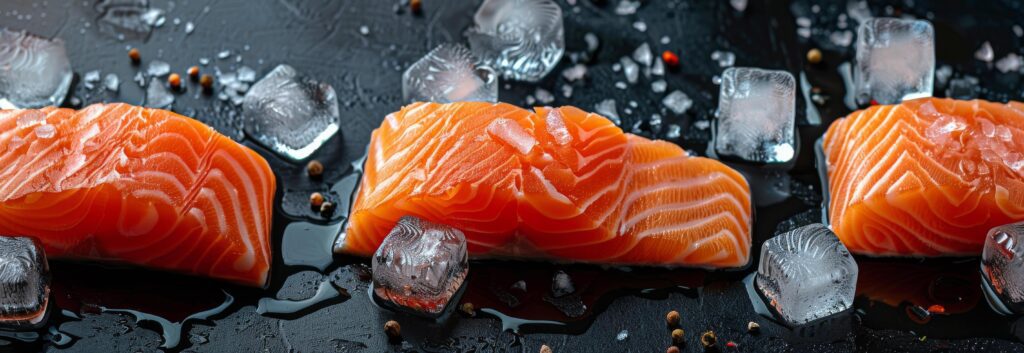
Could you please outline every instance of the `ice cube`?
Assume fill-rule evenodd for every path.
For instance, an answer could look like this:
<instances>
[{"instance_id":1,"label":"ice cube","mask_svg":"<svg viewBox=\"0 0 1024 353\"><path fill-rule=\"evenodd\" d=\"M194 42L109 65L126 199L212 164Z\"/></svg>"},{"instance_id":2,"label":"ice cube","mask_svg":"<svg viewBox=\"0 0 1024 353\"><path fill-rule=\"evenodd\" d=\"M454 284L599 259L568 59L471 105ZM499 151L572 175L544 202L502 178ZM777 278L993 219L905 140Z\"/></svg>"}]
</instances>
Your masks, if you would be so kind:
<instances>
[{"instance_id":1,"label":"ice cube","mask_svg":"<svg viewBox=\"0 0 1024 353\"><path fill-rule=\"evenodd\" d=\"M496 102L498 97L498 77L492 69L486 66L478 65L477 60L469 50L459 44L442 44L427 54L404 72L402 81L403 96L406 102L425 101L447 103L461 101L475 101Z\"/></svg>"},{"instance_id":2,"label":"ice cube","mask_svg":"<svg viewBox=\"0 0 1024 353\"><path fill-rule=\"evenodd\" d=\"M1024 233L1024 223L1014 223L993 228L989 232L984 245L982 256L982 267L984 278L992 290L996 292L1010 309L1019 312L1024 312L1024 249L1021 237Z\"/></svg>"},{"instance_id":3,"label":"ice cube","mask_svg":"<svg viewBox=\"0 0 1024 353\"><path fill-rule=\"evenodd\" d=\"M123 38L127 36L134 38L147 38L153 28L161 26L165 20L164 11L157 8L149 8L149 0L102 0L96 6L96 10L100 12L99 27L101 31Z\"/></svg>"},{"instance_id":4,"label":"ice cube","mask_svg":"<svg viewBox=\"0 0 1024 353\"><path fill-rule=\"evenodd\" d=\"M635 49L632 55L633 59L638 63L646 67L650 67L653 63L654 58L652 52L647 42Z\"/></svg>"},{"instance_id":5,"label":"ice cube","mask_svg":"<svg viewBox=\"0 0 1024 353\"><path fill-rule=\"evenodd\" d=\"M7 101L7 105L19 108L39 108L52 105L57 106L63 102L71 83L73 74L63 41L59 39L50 40L22 31L14 31L3 28L0 32L0 101Z\"/></svg>"},{"instance_id":6,"label":"ice cube","mask_svg":"<svg viewBox=\"0 0 1024 353\"><path fill-rule=\"evenodd\" d=\"M560 7L553 0L484 0L474 17L475 24L467 33L470 47L475 54L504 77L509 79L536 82L545 76L560 60L564 52L564 38L562 12Z\"/></svg>"},{"instance_id":7,"label":"ice cube","mask_svg":"<svg viewBox=\"0 0 1024 353\"><path fill-rule=\"evenodd\" d=\"M243 125L247 134L280 155L295 160L304 159L312 154L339 130L340 118L338 102L334 89L328 84L299 76L295 69L282 63L249 88L243 99Z\"/></svg>"},{"instance_id":8,"label":"ice cube","mask_svg":"<svg viewBox=\"0 0 1024 353\"><path fill-rule=\"evenodd\" d=\"M715 148L718 154L737 157L748 161L768 163L782 163L790 161L794 157L795 79L791 74L785 71L766 70L754 68L734 67L725 70L721 80Z\"/></svg>"},{"instance_id":9,"label":"ice cube","mask_svg":"<svg viewBox=\"0 0 1024 353\"><path fill-rule=\"evenodd\" d=\"M432 316L439 315L458 292L468 272L468 260L465 236L460 230L447 226L430 222L411 216L407 216L400 219L378 248L372 260L373 290L377 297L397 306L421 314Z\"/></svg>"},{"instance_id":10,"label":"ice cube","mask_svg":"<svg viewBox=\"0 0 1024 353\"><path fill-rule=\"evenodd\" d=\"M174 95L165 87L160 79L156 78L152 78L147 86L146 95L146 106L154 108L168 108L174 103L175 99Z\"/></svg>"},{"instance_id":11,"label":"ice cube","mask_svg":"<svg viewBox=\"0 0 1024 353\"><path fill-rule=\"evenodd\" d=\"M686 94L678 90L675 90L667 95L661 102L675 114L683 114L692 106L693 102Z\"/></svg>"},{"instance_id":12,"label":"ice cube","mask_svg":"<svg viewBox=\"0 0 1024 353\"><path fill-rule=\"evenodd\" d=\"M45 320L50 288L49 289L50 278L48 265L44 251L40 244L32 238L1 236L0 241L0 324L20 326L38 326Z\"/></svg>"},{"instance_id":13,"label":"ice cube","mask_svg":"<svg viewBox=\"0 0 1024 353\"><path fill-rule=\"evenodd\" d=\"M811 224L777 236L766 241L762 246L761 257L756 278L757 287L777 313L788 323L798 325L845 311L853 305L858 272L858 266L847 249L829 228L821 224Z\"/></svg>"},{"instance_id":14,"label":"ice cube","mask_svg":"<svg viewBox=\"0 0 1024 353\"><path fill-rule=\"evenodd\" d=\"M864 105L873 99L881 104L895 104L902 100L932 96L935 66L934 30L929 21L892 18L873 18L861 23L858 32L854 78L858 102Z\"/></svg>"}]
</instances>

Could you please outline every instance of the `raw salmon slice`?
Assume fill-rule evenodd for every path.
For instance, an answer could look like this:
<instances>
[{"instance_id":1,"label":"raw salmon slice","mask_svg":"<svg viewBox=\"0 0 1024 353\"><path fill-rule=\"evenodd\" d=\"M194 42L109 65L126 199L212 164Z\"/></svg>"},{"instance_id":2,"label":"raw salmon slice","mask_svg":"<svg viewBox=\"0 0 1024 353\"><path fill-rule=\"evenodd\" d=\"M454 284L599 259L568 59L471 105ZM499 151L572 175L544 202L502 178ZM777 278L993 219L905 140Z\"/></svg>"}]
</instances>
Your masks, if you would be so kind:
<instances>
[{"instance_id":1,"label":"raw salmon slice","mask_svg":"<svg viewBox=\"0 0 1024 353\"><path fill-rule=\"evenodd\" d=\"M336 252L370 256L402 216L411 215L457 228L466 234L470 256L534 258L547 258L560 261L625 264L658 264L716 268L739 267L748 264L751 242L752 213L748 183L739 173L712 159L687 156L685 151L673 144L624 133L606 118L570 107L526 110L511 105L469 102L448 104L416 103L388 116L373 134L363 176L347 228L336 244Z\"/></svg>"},{"instance_id":2,"label":"raw salmon slice","mask_svg":"<svg viewBox=\"0 0 1024 353\"><path fill-rule=\"evenodd\" d=\"M824 137L823 146L827 161L830 198L829 215L833 229L850 250L862 254L893 256L939 256L976 255L981 252L987 232L995 226L1024 220L1024 104L1013 102L1002 104L976 100L972 101L926 98L895 105L877 106L855 112L831 125Z\"/></svg>"},{"instance_id":3,"label":"raw salmon slice","mask_svg":"<svg viewBox=\"0 0 1024 353\"><path fill-rule=\"evenodd\" d=\"M266 161L256 153L195 120L168 111L135 107L123 104L97 104L78 111L68 109L12 110L0 112L0 234L23 235L38 238L50 258L88 259L124 263L227 280L247 285L263 286L266 282L271 260L269 236L275 179Z\"/></svg>"}]
</instances>

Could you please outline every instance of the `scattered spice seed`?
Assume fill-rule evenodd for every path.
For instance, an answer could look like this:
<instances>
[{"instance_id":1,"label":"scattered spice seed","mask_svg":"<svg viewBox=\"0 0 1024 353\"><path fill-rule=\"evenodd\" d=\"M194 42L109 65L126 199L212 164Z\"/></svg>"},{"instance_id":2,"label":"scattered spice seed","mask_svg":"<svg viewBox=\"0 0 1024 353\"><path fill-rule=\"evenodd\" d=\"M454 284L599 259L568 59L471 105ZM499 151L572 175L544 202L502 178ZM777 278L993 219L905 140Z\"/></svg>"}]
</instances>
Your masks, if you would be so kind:
<instances>
[{"instance_id":1,"label":"scattered spice seed","mask_svg":"<svg viewBox=\"0 0 1024 353\"><path fill-rule=\"evenodd\" d=\"M679 57L673 52L669 50L665 50L662 54L662 59L665 64L671 67L675 67L679 65Z\"/></svg>"},{"instance_id":2,"label":"scattered spice seed","mask_svg":"<svg viewBox=\"0 0 1024 353\"><path fill-rule=\"evenodd\" d=\"M540 353L553 353L553 351L548 345L544 344L542 344L539 350Z\"/></svg>"},{"instance_id":3,"label":"scattered spice seed","mask_svg":"<svg viewBox=\"0 0 1024 353\"><path fill-rule=\"evenodd\" d=\"M192 67L188 68L187 73L192 80L196 80L199 78L200 70L198 66L190 66Z\"/></svg>"},{"instance_id":4,"label":"scattered spice seed","mask_svg":"<svg viewBox=\"0 0 1024 353\"><path fill-rule=\"evenodd\" d=\"M418 14L421 13L422 9L422 1L420 0L411 0L409 3L410 9L414 14Z\"/></svg>"},{"instance_id":5,"label":"scattered spice seed","mask_svg":"<svg viewBox=\"0 0 1024 353\"><path fill-rule=\"evenodd\" d=\"M128 55L134 65L140 63L141 59L140 52L137 48L131 48L128 53Z\"/></svg>"},{"instance_id":6,"label":"scattered spice seed","mask_svg":"<svg viewBox=\"0 0 1024 353\"><path fill-rule=\"evenodd\" d=\"M736 348L738 346L735 342L731 341L729 341L726 343L726 347L729 348Z\"/></svg>"},{"instance_id":7,"label":"scattered spice seed","mask_svg":"<svg viewBox=\"0 0 1024 353\"><path fill-rule=\"evenodd\" d=\"M181 87L181 80L180 76L176 73L171 73L168 78L168 82L170 86L173 90L179 90Z\"/></svg>"},{"instance_id":8,"label":"scattered spice seed","mask_svg":"<svg viewBox=\"0 0 1024 353\"><path fill-rule=\"evenodd\" d=\"M465 315L470 316L475 316L475 308L473 304L468 302L467 303L463 303L460 307L460 309Z\"/></svg>"},{"instance_id":9,"label":"scattered spice seed","mask_svg":"<svg viewBox=\"0 0 1024 353\"><path fill-rule=\"evenodd\" d=\"M678 329L674 329L671 333L671 336L673 344L679 345L684 343L685 341L685 333L683 329L677 328Z\"/></svg>"},{"instance_id":10,"label":"scattered spice seed","mask_svg":"<svg viewBox=\"0 0 1024 353\"><path fill-rule=\"evenodd\" d=\"M936 304L935 304L928 307L927 311L933 314L944 314L946 311L944 307L944 306Z\"/></svg>"},{"instance_id":11,"label":"scattered spice seed","mask_svg":"<svg viewBox=\"0 0 1024 353\"><path fill-rule=\"evenodd\" d=\"M811 48L807 53L807 61L812 64L817 64L821 62L823 54L820 50L816 48Z\"/></svg>"},{"instance_id":12,"label":"scattered spice seed","mask_svg":"<svg viewBox=\"0 0 1024 353\"><path fill-rule=\"evenodd\" d=\"M326 201L320 205L320 210L321 216L326 217L330 217L333 212L334 207L333 203Z\"/></svg>"},{"instance_id":13,"label":"scattered spice seed","mask_svg":"<svg viewBox=\"0 0 1024 353\"><path fill-rule=\"evenodd\" d=\"M324 201L324 196L319 192L313 192L310 196L310 202L311 206L316 207L321 207Z\"/></svg>"},{"instance_id":14,"label":"scattered spice seed","mask_svg":"<svg viewBox=\"0 0 1024 353\"><path fill-rule=\"evenodd\" d=\"M680 321L681 320L680 315L677 311L673 310L669 312L668 312L666 316L666 319L667 323L670 327L674 327L678 325L679 325Z\"/></svg>"},{"instance_id":15,"label":"scattered spice seed","mask_svg":"<svg viewBox=\"0 0 1024 353\"><path fill-rule=\"evenodd\" d=\"M200 79L199 82L204 92L208 93L212 91L213 83L213 78L211 75L207 74L203 74Z\"/></svg>"},{"instance_id":16,"label":"scattered spice seed","mask_svg":"<svg viewBox=\"0 0 1024 353\"><path fill-rule=\"evenodd\" d=\"M384 326L384 330L388 337L393 341L397 341L401 339L401 327L398 322L393 320L388 320Z\"/></svg>"},{"instance_id":17,"label":"scattered spice seed","mask_svg":"<svg viewBox=\"0 0 1024 353\"><path fill-rule=\"evenodd\" d=\"M680 353L680 349L678 347L674 346L669 346L666 351L666 353Z\"/></svg>"},{"instance_id":18,"label":"scattered spice seed","mask_svg":"<svg viewBox=\"0 0 1024 353\"><path fill-rule=\"evenodd\" d=\"M758 333L760 330L760 326L757 322L750 321L749 323L748 321L747 329L748 333L753 333L751 334Z\"/></svg>"},{"instance_id":19,"label":"scattered spice seed","mask_svg":"<svg viewBox=\"0 0 1024 353\"><path fill-rule=\"evenodd\" d=\"M873 99L870 100L870 105L872 106L879 105L879 102L877 100Z\"/></svg>"},{"instance_id":20,"label":"scattered spice seed","mask_svg":"<svg viewBox=\"0 0 1024 353\"><path fill-rule=\"evenodd\" d=\"M713 331L708 331L703 333L700 340L702 344L705 348L711 348L715 346L717 342L717 337Z\"/></svg>"},{"instance_id":21,"label":"scattered spice seed","mask_svg":"<svg viewBox=\"0 0 1024 353\"><path fill-rule=\"evenodd\" d=\"M322 176L324 169L322 163L317 160L311 160L307 165L307 172L310 177L318 177Z\"/></svg>"}]
</instances>

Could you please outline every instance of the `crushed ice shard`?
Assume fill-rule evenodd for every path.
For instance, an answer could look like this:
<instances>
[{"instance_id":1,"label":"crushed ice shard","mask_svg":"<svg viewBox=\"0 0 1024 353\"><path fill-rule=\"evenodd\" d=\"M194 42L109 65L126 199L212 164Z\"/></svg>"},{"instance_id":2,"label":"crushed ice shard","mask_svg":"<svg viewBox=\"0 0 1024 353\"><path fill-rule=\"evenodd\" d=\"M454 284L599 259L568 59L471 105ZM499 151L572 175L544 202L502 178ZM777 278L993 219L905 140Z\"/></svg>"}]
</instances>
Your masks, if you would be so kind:
<instances>
[{"instance_id":1,"label":"crushed ice shard","mask_svg":"<svg viewBox=\"0 0 1024 353\"><path fill-rule=\"evenodd\" d=\"M161 80L153 77L147 87L146 94L146 106L153 108L168 108L174 103L175 99L174 95L166 88Z\"/></svg>"},{"instance_id":2,"label":"crushed ice shard","mask_svg":"<svg viewBox=\"0 0 1024 353\"><path fill-rule=\"evenodd\" d=\"M406 102L425 101L443 103L462 101L475 101L496 102L498 98L498 81L497 76L491 68L478 64L477 60L470 51L461 45L453 44L442 44L427 54L408 68L404 73L402 83L403 96Z\"/></svg>"},{"instance_id":3,"label":"crushed ice shard","mask_svg":"<svg viewBox=\"0 0 1024 353\"><path fill-rule=\"evenodd\" d=\"M47 106L58 106L63 102L71 83L73 74L66 52L64 42L60 39L47 39L22 31L14 31L3 28L0 32L0 106L23 108L39 108Z\"/></svg>"},{"instance_id":4,"label":"crushed ice shard","mask_svg":"<svg viewBox=\"0 0 1024 353\"><path fill-rule=\"evenodd\" d=\"M721 79L715 147L717 154L741 158L748 161L766 163L784 163L793 159L795 153L794 130L796 86L795 78L789 72L741 67L733 67L725 70Z\"/></svg>"},{"instance_id":5,"label":"crushed ice shard","mask_svg":"<svg viewBox=\"0 0 1024 353\"><path fill-rule=\"evenodd\" d=\"M334 89L328 84L300 76L292 66L281 64L248 89L242 101L244 131L249 135L281 156L295 160L301 160L312 154L339 130L340 118L338 102Z\"/></svg>"},{"instance_id":6,"label":"crushed ice shard","mask_svg":"<svg viewBox=\"0 0 1024 353\"><path fill-rule=\"evenodd\" d=\"M1021 239L1024 234L1024 223L1014 223L993 228L989 233L986 239L982 254L982 269L984 279L989 287L996 293L1003 304L1011 310L1018 313L1024 313L1024 247Z\"/></svg>"},{"instance_id":7,"label":"crushed ice shard","mask_svg":"<svg viewBox=\"0 0 1024 353\"><path fill-rule=\"evenodd\" d=\"M472 52L482 59L484 63L492 67L507 79L535 82L547 75L563 56L565 48L562 13L561 9L553 0L484 0L474 17L475 24L466 32Z\"/></svg>"},{"instance_id":8,"label":"crushed ice shard","mask_svg":"<svg viewBox=\"0 0 1024 353\"><path fill-rule=\"evenodd\" d=\"M468 259L465 235L457 229L410 216L401 219L383 241L372 258L373 290L377 297L402 309L426 316L436 316L441 314L459 291L468 272Z\"/></svg>"},{"instance_id":9,"label":"crushed ice shard","mask_svg":"<svg viewBox=\"0 0 1024 353\"><path fill-rule=\"evenodd\" d=\"M26 237L17 237L1 236L0 241L0 324L7 326L16 326L37 327L45 320L50 290L49 286L50 280L49 269L44 250L36 240Z\"/></svg>"},{"instance_id":10,"label":"crushed ice shard","mask_svg":"<svg viewBox=\"0 0 1024 353\"><path fill-rule=\"evenodd\" d=\"M756 286L779 315L788 323L798 325L845 311L853 305L858 272L858 267L853 257L832 231L822 224L811 224L771 238L762 245L761 257L756 278Z\"/></svg>"},{"instance_id":11,"label":"crushed ice shard","mask_svg":"<svg viewBox=\"0 0 1024 353\"><path fill-rule=\"evenodd\" d=\"M893 18L872 18L860 24L856 48L856 63L854 71L854 83L859 104L865 104L873 100L881 104L894 104L904 100L931 96L934 83L935 61L934 31L931 23L923 20L913 20Z\"/></svg>"},{"instance_id":12,"label":"crushed ice shard","mask_svg":"<svg viewBox=\"0 0 1024 353\"><path fill-rule=\"evenodd\" d=\"M98 25L101 31L122 38L144 39L148 37L154 27L160 27L165 21L165 12L157 8L150 8L148 0L103 0L98 2L95 8L100 14Z\"/></svg>"}]
</instances>

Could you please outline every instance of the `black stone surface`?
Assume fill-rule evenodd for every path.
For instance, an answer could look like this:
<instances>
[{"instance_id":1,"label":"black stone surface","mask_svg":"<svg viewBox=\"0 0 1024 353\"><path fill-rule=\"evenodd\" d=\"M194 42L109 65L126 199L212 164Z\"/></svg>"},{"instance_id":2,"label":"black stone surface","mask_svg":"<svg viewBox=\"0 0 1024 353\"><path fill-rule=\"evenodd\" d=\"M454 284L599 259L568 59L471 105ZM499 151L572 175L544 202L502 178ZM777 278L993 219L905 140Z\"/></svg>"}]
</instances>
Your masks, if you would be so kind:
<instances>
[{"instance_id":1,"label":"black stone surface","mask_svg":"<svg viewBox=\"0 0 1024 353\"><path fill-rule=\"evenodd\" d=\"M928 261L859 258L862 288L849 326L832 342L798 343L756 313L742 280L750 271L715 272L504 262L472 263L464 300L479 308L476 318L457 314L438 324L377 308L367 295L364 260L337 256L325 270L303 265L286 266L281 255L277 255L270 289L239 288L212 281L138 269L59 261L52 263L54 308L49 326L38 332L0 334L0 351L148 352L161 350L163 326L102 308L136 310L174 322L223 303L227 292L235 301L211 320L186 320L178 352L382 352L390 351L535 352L545 343L556 352L663 352L671 343L663 318L670 309L680 311L687 341L682 351L703 352L699 336L712 329L720 339L716 350L752 352L1021 352L1015 320L995 315L981 297L976 259ZM167 61L178 74L206 57L212 61L202 71L233 71L244 64L263 74L282 62L334 86L341 104L342 131L314 156L327 166L323 180L306 179L303 164L284 161L244 138L239 129L237 107L201 93L191 81L172 109L203 121L257 149L272 163L280 186L274 253L279 254L288 222L336 223L343 215L327 221L300 207L311 190L325 190L351 171L351 162L364 154L370 131L401 104L401 70L442 42L462 42L478 1L423 0L423 14L413 14L395 0L306 1L290 0L152 0L150 6L166 10L166 22L145 38L124 38L98 30L96 0L7 0L0 2L0 25L64 39L77 76L71 96L85 104L113 101L143 104L144 91L130 79L152 59ZM780 203L758 207L754 247L775 233L820 220L821 192L810 147L831 121L850 112L841 100L845 90L835 67L852 58L852 48L833 45L827 39L847 5L844 1L751 1L745 12L737 12L725 1L646 1L635 15L615 15L616 0L555 0L564 8L567 58L539 84L501 83L501 101L524 105L539 86L555 94L553 105L574 105L589 110L605 98L616 98L625 129L656 112L682 127L683 136L672 141L703 155L711 132L693 123L712 120L719 90L712 79L724 70L709 58L714 49L736 52L736 65L788 70L798 77L801 72L830 99L818 107L824 123L810 126L804 109L808 103L798 97L798 119L802 146L792 171L770 173L754 188L789 190ZM1014 1L965 2L894 0L869 3L874 15L907 15L931 19L936 28L938 65L951 65L957 77L969 74L980 78L979 97L995 100L1021 99L1020 74L1003 74L972 57L983 41L991 41L998 59L1023 47L1010 26L1024 23L1024 9ZM681 67L665 76L670 90L680 89L694 99L694 107L683 116L666 113L648 78L622 91L614 86L625 78L611 66L646 41L656 54L669 49L680 55ZM348 294L290 315L260 315L255 311L260 298L299 300L312 297L324 280ZM559 72L570 64L569 53L583 52L588 31L600 37L601 45L584 82L566 83ZM80 76L91 70L116 73L122 82L119 94L83 88ZM578 293L567 301L548 298L551 275L563 269L573 277ZM923 319L913 315L912 305L944 304L951 313ZM389 318L402 322L404 342L389 343L381 327ZM796 15L811 18L816 29L810 39L797 36ZM825 53L822 64L805 64L805 52L819 46ZM529 322L511 332L515 320L497 319L505 315L560 323ZM141 49L143 65L133 66L125 53L130 46ZM762 322L761 334L746 333L748 321ZM527 293L514 292L509 285L520 280L527 282ZM303 236L331 236L315 226ZM642 135L665 137L652 132L641 122ZM573 86L572 97L561 95L565 84ZM183 31L187 22L196 24L193 34ZM637 103L630 114L622 113L632 100ZM228 59L216 58L224 49L232 52ZM639 20L648 26L645 32L634 28ZM620 341L615 337L625 330L629 337ZM943 96L944 87L937 85L936 96Z\"/></svg>"}]
</instances>

